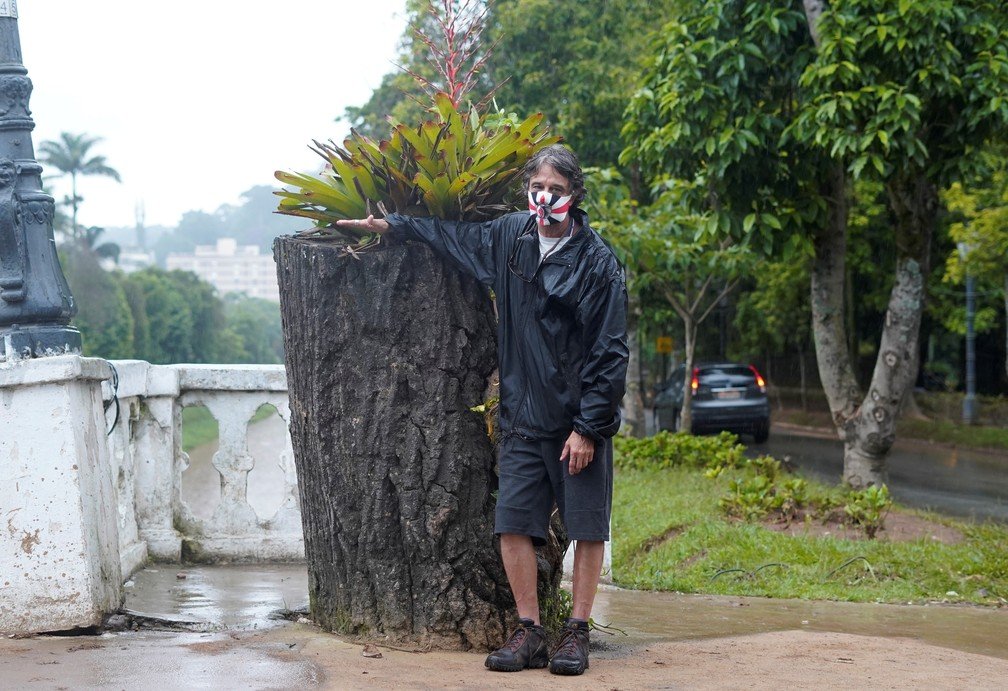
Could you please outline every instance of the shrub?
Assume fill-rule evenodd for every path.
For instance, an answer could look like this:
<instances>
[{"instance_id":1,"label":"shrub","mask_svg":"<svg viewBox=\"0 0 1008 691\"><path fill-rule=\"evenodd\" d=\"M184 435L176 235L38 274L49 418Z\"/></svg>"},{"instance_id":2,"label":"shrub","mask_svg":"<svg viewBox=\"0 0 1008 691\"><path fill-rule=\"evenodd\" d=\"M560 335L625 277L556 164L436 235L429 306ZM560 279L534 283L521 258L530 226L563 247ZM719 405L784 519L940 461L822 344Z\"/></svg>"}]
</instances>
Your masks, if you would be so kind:
<instances>
[{"instance_id":1,"label":"shrub","mask_svg":"<svg viewBox=\"0 0 1008 691\"><path fill-rule=\"evenodd\" d=\"M844 510L850 522L862 528L869 539L874 538L883 525L884 521L892 502L887 486L883 484L879 486L871 486L859 491L853 491L849 494Z\"/></svg>"},{"instance_id":2,"label":"shrub","mask_svg":"<svg viewBox=\"0 0 1008 691\"><path fill-rule=\"evenodd\" d=\"M681 467L709 470L740 467L746 464L744 453L745 447L739 443L735 435L723 432L715 436L699 436L663 431L651 437L641 438L615 437L614 442L617 453L616 460L617 467L630 470L654 470Z\"/></svg>"},{"instance_id":3,"label":"shrub","mask_svg":"<svg viewBox=\"0 0 1008 691\"><path fill-rule=\"evenodd\" d=\"M737 478L732 480L729 487L729 493L719 500L719 506L730 516L734 516L748 520L758 520L767 515L773 507L775 496L775 488L772 481L766 476L758 474L745 478Z\"/></svg>"}]
</instances>

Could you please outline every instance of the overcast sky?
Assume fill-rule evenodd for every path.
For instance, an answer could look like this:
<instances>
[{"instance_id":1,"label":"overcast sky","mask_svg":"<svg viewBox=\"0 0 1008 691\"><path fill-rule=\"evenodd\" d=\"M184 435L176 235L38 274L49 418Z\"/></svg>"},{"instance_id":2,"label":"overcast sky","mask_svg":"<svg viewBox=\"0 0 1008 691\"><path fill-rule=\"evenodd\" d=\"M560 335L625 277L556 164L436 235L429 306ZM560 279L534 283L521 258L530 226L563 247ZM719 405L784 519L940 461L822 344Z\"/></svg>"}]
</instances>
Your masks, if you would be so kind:
<instances>
[{"instance_id":1,"label":"overcast sky","mask_svg":"<svg viewBox=\"0 0 1008 691\"><path fill-rule=\"evenodd\" d=\"M192 209L214 210L223 203L234 203L245 189L258 184L275 184L274 169L313 170L321 160L306 148L312 139L342 138L347 132L345 123L333 121L349 105L361 105L392 66L404 24L404 0L18 0L19 26L24 62L34 86L30 105L36 125L32 142L57 138L62 131L104 137L94 150L122 175L122 185L102 178L86 178L80 184L82 225L133 226L136 204L144 203L147 224L175 225L182 212ZM69 190L55 181L48 184L59 202Z\"/></svg>"}]
</instances>

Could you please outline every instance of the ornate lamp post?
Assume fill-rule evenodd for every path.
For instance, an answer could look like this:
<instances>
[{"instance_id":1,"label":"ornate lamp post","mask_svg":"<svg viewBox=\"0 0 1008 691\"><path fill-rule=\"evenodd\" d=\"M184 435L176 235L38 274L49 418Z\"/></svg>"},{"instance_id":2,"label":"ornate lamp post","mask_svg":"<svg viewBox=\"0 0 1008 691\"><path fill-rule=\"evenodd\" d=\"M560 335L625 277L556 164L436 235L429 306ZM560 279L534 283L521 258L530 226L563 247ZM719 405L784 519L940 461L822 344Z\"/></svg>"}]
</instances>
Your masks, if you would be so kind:
<instances>
[{"instance_id":1,"label":"ornate lamp post","mask_svg":"<svg viewBox=\"0 0 1008 691\"><path fill-rule=\"evenodd\" d=\"M0 0L0 360L57 354L81 350L81 334L69 323L77 310L57 256L53 233L54 199L42 192L41 177L42 168L35 159L31 136L34 125L28 105L32 84L23 65L17 21L17 0Z\"/></svg>"}]
</instances>

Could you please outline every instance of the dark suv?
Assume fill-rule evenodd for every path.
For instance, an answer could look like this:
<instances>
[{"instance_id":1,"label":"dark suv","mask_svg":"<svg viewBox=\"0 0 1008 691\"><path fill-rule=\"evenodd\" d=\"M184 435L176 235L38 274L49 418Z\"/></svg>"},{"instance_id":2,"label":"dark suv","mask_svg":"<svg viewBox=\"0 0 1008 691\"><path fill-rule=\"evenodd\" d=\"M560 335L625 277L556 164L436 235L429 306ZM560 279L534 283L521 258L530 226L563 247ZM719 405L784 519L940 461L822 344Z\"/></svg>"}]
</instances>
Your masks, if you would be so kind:
<instances>
[{"instance_id":1,"label":"dark suv","mask_svg":"<svg viewBox=\"0 0 1008 691\"><path fill-rule=\"evenodd\" d=\"M768 438L770 426L770 411L764 379L753 366L734 363L702 364L694 368L691 383L693 393L692 406L692 432L697 433L727 430L739 434L752 434L756 443L764 443ZM658 392L654 402L654 415L657 430L678 430L683 393L685 368L681 365Z\"/></svg>"}]
</instances>

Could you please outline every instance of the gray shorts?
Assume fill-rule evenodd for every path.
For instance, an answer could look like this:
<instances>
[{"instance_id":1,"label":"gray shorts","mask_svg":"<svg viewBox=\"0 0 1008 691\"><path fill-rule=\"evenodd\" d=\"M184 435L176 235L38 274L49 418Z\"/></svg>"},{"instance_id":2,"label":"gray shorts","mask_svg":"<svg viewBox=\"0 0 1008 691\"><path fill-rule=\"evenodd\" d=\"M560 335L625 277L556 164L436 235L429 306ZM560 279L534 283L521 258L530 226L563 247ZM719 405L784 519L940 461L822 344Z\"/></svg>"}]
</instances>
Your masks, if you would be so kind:
<instances>
[{"instance_id":1,"label":"gray shorts","mask_svg":"<svg viewBox=\"0 0 1008 691\"><path fill-rule=\"evenodd\" d=\"M612 441L608 439L596 445L593 461L577 475L569 475L566 461L561 462L560 457L566 438L541 440L532 440L512 435L504 439L499 446L499 488L495 518L495 533L528 535L536 545L545 544L552 508L556 505L571 540L608 541L613 487L613 464Z\"/></svg>"}]
</instances>

